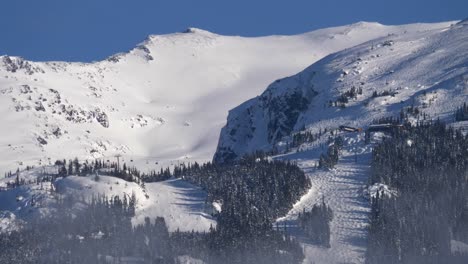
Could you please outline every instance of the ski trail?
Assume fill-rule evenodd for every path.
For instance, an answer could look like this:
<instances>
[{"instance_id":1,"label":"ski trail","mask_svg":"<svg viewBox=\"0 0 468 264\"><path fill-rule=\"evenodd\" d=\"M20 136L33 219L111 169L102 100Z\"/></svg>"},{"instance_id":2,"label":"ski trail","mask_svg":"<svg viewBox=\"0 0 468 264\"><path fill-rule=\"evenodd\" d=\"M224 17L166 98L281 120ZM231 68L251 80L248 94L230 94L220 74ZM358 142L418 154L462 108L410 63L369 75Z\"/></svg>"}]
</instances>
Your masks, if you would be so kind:
<instances>
[{"instance_id":1,"label":"ski trail","mask_svg":"<svg viewBox=\"0 0 468 264\"><path fill-rule=\"evenodd\" d=\"M370 210L369 203L362 194L363 187L367 182L370 167L371 153L371 147L364 145L363 139L355 138L347 138L347 143L343 150L338 163L333 170L327 171L315 168L316 159L300 160L297 164L302 167L311 180L312 186L308 193L301 198L294 206L286 216L277 220L280 227L286 225L290 233L298 238L303 245L306 257L303 263L363 263L365 259L365 254L367 242L367 234L368 214ZM297 217L299 212L312 209L313 205L321 202L323 196L327 204L332 208L334 215L331 225L331 248L325 248L314 244L305 237L297 225Z\"/></svg>"}]
</instances>

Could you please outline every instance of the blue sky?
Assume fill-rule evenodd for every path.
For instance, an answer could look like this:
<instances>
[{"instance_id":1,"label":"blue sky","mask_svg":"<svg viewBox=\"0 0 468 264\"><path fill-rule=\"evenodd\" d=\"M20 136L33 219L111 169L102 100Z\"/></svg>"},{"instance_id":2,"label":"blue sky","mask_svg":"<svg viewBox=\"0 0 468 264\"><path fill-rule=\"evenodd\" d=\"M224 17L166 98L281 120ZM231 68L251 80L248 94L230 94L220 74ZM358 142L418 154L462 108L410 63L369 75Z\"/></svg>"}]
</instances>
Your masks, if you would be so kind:
<instances>
[{"instance_id":1,"label":"blue sky","mask_svg":"<svg viewBox=\"0 0 468 264\"><path fill-rule=\"evenodd\" d=\"M257 36L275 34L296 34L320 28L349 24L360 21L374 21L386 24L401 24L419 22L434 22L463 19L468 17L468 0L289 0L230 0L107 0L0 0L0 54L21 56L31 60L54 60L87 61L99 60L115 53L129 50L150 34L161 34L181 31L189 27L197 27L221 34L230 35Z\"/></svg>"}]
</instances>

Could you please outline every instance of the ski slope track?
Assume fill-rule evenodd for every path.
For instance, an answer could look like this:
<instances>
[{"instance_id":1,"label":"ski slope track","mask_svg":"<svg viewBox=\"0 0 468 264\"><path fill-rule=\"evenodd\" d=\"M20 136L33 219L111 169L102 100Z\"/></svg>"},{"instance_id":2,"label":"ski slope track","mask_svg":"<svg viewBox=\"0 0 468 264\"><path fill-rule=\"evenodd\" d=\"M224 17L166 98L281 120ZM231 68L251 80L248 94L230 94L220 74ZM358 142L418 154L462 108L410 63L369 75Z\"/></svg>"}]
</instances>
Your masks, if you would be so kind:
<instances>
[{"instance_id":1,"label":"ski slope track","mask_svg":"<svg viewBox=\"0 0 468 264\"><path fill-rule=\"evenodd\" d=\"M81 160L100 158L113 159L114 155L121 154L124 162L141 167L165 167L179 162L212 160L221 128L225 123L228 110L248 99L262 93L266 86L276 79L296 73L312 63L334 52L349 48L361 43L392 34L414 33L447 27L449 23L394 26L386 26L376 23L362 22L346 26L324 29L293 36L271 36L251 38L219 35L199 29L191 28L183 33L163 35L152 35L129 52L113 55L106 60L90 63L66 62L32 62L18 57L0 56L0 113L2 126L0 140L0 174L30 165L47 165L58 159L77 157Z\"/></svg>"},{"instance_id":2,"label":"ski slope track","mask_svg":"<svg viewBox=\"0 0 468 264\"><path fill-rule=\"evenodd\" d=\"M306 257L303 263L364 263L367 240L366 239L366 229L368 222L368 213L370 212L369 201L364 192L370 170L371 146L364 143L364 134L349 136L342 134L347 140L338 163L333 170L325 170L316 168L320 154L324 151L323 144L308 146L306 151L284 155L278 158L298 161L298 165L306 172L312 183L312 188L294 206L286 216L280 218L276 221L280 227L286 225L290 233L298 238L303 246ZM301 231L297 223L298 214L304 210L310 211L314 205L322 203L322 198L332 208L334 216L330 228L331 237L330 248L314 245Z\"/></svg>"}]
</instances>

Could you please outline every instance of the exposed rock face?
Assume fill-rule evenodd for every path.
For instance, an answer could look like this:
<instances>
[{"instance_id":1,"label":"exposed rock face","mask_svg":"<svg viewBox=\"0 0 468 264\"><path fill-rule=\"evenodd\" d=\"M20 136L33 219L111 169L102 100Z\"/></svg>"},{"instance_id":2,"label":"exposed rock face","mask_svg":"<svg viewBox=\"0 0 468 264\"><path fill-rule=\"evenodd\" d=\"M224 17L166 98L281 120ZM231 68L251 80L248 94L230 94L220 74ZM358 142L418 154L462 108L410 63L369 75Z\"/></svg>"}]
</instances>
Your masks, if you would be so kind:
<instances>
[{"instance_id":1,"label":"exposed rock face","mask_svg":"<svg viewBox=\"0 0 468 264\"><path fill-rule=\"evenodd\" d=\"M257 150L271 150L274 145L285 136L288 136L294 129L300 114L307 110L309 105L317 94L311 82L315 73L311 73L307 79L293 77L282 80L278 80L269 86L267 90L261 95L249 101L230 111L227 124L222 130L220 139L214 159L215 162L228 162L239 157L243 154Z\"/></svg>"},{"instance_id":2,"label":"exposed rock face","mask_svg":"<svg viewBox=\"0 0 468 264\"><path fill-rule=\"evenodd\" d=\"M41 101L37 101L36 103L35 110L38 111L44 111L45 113L45 109Z\"/></svg>"},{"instance_id":3,"label":"exposed rock face","mask_svg":"<svg viewBox=\"0 0 468 264\"><path fill-rule=\"evenodd\" d=\"M65 120L76 124L97 122L105 128L109 128L109 118L105 111L97 107L92 110L90 110L86 107L70 103L65 99L63 99L59 91L52 89L39 89L36 87L28 85L19 85L16 89L12 88L3 91L3 94L7 94L11 96L11 100L14 102L14 107L17 112L33 110L47 114L64 116ZM45 123L48 120L44 120Z\"/></svg>"},{"instance_id":4,"label":"exposed rock face","mask_svg":"<svg viewBox=\"0 0 468 264\"><path fill-rule=\"evenodd\" d=\"M143 57L148 61L151 61L155 59L150 55L151 53L151 51L144 45L140 45L136 48L139 50L143 52L144 53Z\"/></svg>"},{"instance_id":5,"label":"exposed rock face","mask_svg":"<svg viewBox=\"0 0 468 264\"><path fill-rule=\"evenodd\" d=\"M48 143L45 139L39 136L38 138L37 136L37 141L42 145L47 145Z\"/></svg>"},{"instance_id":6,"label":"exposed rock face","mask_svg":"<svg viewBox=\"0 0 468 264\"><path fill-rule=\"evenodd\" d=\"M98 107L94 112L95 117L96 121L98 121L103 127L108 128L109 126L109 120L107 114L99 109Z\"/></svg>"},{"instance_id":7,"label":"exposed rock face","mask_svg":"<svg viewBox=\"0 0 468 264\"><path fill-rule=\"evenodd\" d=\"M13 73L19 71L19 70L23 70L29 75L31 75L35 73L44 73L44 69L43 71L40 67L35 66L31 63L19 57L15 57L3 56L2 61L6 70Z\"/></svg>"}]
</instances>

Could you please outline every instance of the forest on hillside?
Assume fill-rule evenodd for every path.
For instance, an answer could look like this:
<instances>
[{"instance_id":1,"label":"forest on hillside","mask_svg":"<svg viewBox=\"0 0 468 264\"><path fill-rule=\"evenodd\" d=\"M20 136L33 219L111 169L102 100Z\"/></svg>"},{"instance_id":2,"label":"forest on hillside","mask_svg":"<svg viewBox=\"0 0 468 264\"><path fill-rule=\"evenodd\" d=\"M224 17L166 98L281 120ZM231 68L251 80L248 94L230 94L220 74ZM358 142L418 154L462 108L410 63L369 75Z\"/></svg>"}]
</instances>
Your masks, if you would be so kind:
<instances>
[{"instance_id":1,"label":"forest on hillside","mask_svg":"<svg viewBox=\"0 0 468 264\"><path fill-rule=\"evenodd\" d=\"M113 197L99 196L87 201L79 197L68 196L57 200L57 209L54 213L33 221L17 231L0 234L0 263L118 263L129 261L136 263L179 263L179 256L190 256L208 263L301 263L304 257L302 249L298 242L289 235L286 228L273 228L275 218L287 212L292 206L310 186L310 182L303 172L293 163L280 161L271 161L262 155L255 155L232 164L196 164L178 167L172 172L165 170L159 174L165 177L179 177L196 184L206 190L209 201L217 201L222 204L223 210L216 215L218 225L207 232L168 232L164 218L147 219L143 225L132 226L131 220L135 213L135 196ZM84 176L104 170L108 174L145 185L146 180L151 181L151 173L143 177L138 170L129 168L125 170L109 167L98 161L86 165L73 161L59 161L58 175L43 175L41 181L53 183L57 177L66 177L75 173ZM73 203L85 205L81 210L71 210ZM18 180L13 182L10 189L27 183Z\"/></svg>"},{"instance_id":2,"label":"forest on hillside","mask_svg":"<svg viewBox=\"0 0 468 264\"><path fill-rule=\"evenodd\" d=\"M456 130L438 121L433 122L427 121L395 132L392 137L386 138L374 148L370 184L381 183L387 185L394 192L390 193L380 192L371 200L371 209L367 256L367 263L406 263L410 264L427 263L467 263L468 256L457 253L451 252L451 243L455 240L468 243L468 136L463 134L461 130Z\"/></svg>"}]
</instances>

